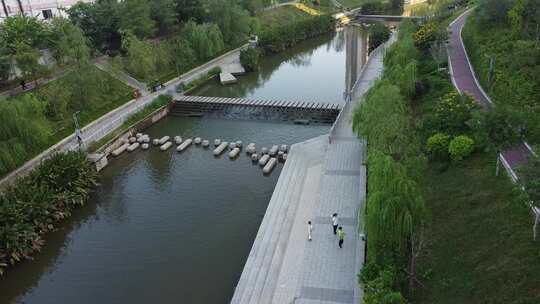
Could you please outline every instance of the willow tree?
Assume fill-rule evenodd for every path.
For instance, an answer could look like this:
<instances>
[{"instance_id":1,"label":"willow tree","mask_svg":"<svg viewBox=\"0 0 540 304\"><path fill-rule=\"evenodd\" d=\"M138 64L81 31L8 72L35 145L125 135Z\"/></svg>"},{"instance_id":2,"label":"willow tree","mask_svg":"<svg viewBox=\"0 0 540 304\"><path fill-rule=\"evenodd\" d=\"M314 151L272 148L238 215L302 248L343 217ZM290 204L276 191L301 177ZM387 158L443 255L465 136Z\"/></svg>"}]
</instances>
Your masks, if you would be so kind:
<instances>
[{"instance_id":1,"label":"willow tree","mask_svg":"<svg viewBox=\"0 0 540 304\"><path fill-rule=\"evenodd\" d=\"M400 65L395 65L389 68L385 75L389 78L392 83L396 84L399 88L401 93L408 98L412 98L416 92L417 70L417 62L413 60L404 66Z\"/></svg>"},{"instance_id":2,"label":"willow tree","mask_svg":"<svg viewBox=\"0 0 540 304\"><path fill-rule=\"evenodd\" d=\"M45 103L38 100L31 94L25 94L16 98L16 100L0 102L0 141L0 176L14 169L21 164L31 156L45 147L49 139L51 132L51 128L45 117Z\"/></svg>"},{"instance_id":3,"label":"willow tree","mask_svg":"<svg viewBox=\"0 0 540 304\"><path fill-rule=\"evenodd\" d=\"M424 223L427 214L423 199L415 181L408 176L406 167L389 156L377 150L371 150L368 157L369 173L368 194L366 217L366 230L369 244L368 249L368 260L378 263L383 263L389 259L398 264L403 261L407 261L411 286L415 278L415 261L422 244L422 235Z\"/></svg>"},{"instance_id":4,"label":"willow tree","mask_svg":"<svg viewBox=\"0 0 540 304\"><path fill-rule=\"evenodd\" d=\"M405 154L410 141L408 135L412 132L408 116L408 111L405 100L401 94L399 88L385 80L379 82L370 90L365 98L353 115L353 129L358 135L363 136L367 139L370 149L374 148L399 159Z\"/></svg>"}]
</instances>

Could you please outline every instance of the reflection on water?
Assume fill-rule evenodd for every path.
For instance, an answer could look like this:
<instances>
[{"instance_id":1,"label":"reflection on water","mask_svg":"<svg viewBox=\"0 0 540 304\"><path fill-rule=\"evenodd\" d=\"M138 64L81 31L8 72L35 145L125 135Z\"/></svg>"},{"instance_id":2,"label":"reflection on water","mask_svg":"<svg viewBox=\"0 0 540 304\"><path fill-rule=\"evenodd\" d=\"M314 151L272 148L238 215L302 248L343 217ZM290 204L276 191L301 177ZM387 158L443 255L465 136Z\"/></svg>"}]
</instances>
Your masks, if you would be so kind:
<instances>
[{"instance_id":1,"label":"reflection on water","mask_svg":"<svg viewBox=\"0 0 540 304\"><path fill-rule=\"evenodd\" d=\"M228 303L238 280L282 167L280 164L270 176L263 176L260 167L252 163L244 154L234 162L225 157L215 158L209 150L193 147L183 153L177 153L173 150L162 152L155 148L123 155L112 162L100 175L100 185L90 201L63 224L60 230L49 235L43 252L37 255L35 261L21 264L0 279L0 303L192 303ZM344 90L349 86L360 65L353 66L351 60L364 58L362 50L366 40L360 27L307 41L284 53L265 58L260 72L242 76L238 84L230 86L207 84L196 93L204 95L225 96L341 101ZM253 141L260 147L275 144L293 144L328 132L329 125L301 126L277 122L167 117L147 130L153 138L165 135L198 136L209 139L218 137L229 140L241 140L245 143ZM358 41L349 47L349 41L354 40L357 32ZM345 69L345 62L354 68Z\"/></svg>"},{"instance_id":2,"label":"reflection on water","mask_svg":"<svg viewBox=\"0 0 540 304\"><path fill-rule=\"evenodd\" d=\"M331 103L342 103L344 94L356 79L357 74L367 55L367 37L366 32L362 27L347 27L333 35L326 35L305 41L284 52L267 56L263 58L257 73L250 73L238 77L239 82L233 85L223 86L216 80L208 83L192 93L194 95L228 97L250 97L264 99L274 99L312 101Z\"/></svg>"}]
</instances>

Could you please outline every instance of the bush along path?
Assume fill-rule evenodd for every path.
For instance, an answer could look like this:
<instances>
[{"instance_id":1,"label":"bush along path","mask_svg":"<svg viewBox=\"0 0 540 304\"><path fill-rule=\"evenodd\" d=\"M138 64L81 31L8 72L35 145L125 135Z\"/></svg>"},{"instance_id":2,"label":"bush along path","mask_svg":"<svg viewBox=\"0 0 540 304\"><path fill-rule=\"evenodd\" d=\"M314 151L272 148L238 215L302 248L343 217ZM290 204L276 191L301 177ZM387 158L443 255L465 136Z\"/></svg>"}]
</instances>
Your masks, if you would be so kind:
<instances>
[{"instance_id":1,"label":"bush along path","mask_svg":"<svg viewBox=\"0 0 540 304\"><path fill-rule=\"evenodd\" d=\"M468 9L448 26L449 35L448 58L451 71L451 76L453 84L459 92L466 92L472 95L476 100L484 109L488 110L492 108L493 104L488 96L479 84L467 54L461 35L465 23L472 9ZM526 163L530 157L535 155L530 146L524 141L519 141L518 143L508 148L502 150L499 156L514 182L518 180L517 171L518 167Z\"/></svg>"},{"instance_id":2,"label":"bush along path","mask_svg":"<svg viewBox=\"0 0 540 304\"><path fill-rule=\"evenodd\" d=\"M18 180L15 184L0 193L0 276L4 273L7 268L19 262L31 259L32 254L41 249L45 242L43 237L46 233L55 229L60 221L71 216L72 211L85 204L97 183L97 173L83 153L73 152L58 154L45 161L27 176Z\"/></svg>"}]
</instances>

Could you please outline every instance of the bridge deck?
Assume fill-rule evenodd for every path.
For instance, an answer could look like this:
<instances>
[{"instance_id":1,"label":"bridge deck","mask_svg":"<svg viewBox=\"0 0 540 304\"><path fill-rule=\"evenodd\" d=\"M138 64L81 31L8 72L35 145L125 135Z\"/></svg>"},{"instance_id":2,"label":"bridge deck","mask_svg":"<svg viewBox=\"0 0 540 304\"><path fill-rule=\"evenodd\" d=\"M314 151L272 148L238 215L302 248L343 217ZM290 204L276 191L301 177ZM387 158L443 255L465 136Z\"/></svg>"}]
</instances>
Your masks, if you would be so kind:
<instances>
[{"instance_id":1,"label":"bridge deck","mask_svg":"<svg viewBox=\"0 0 540 304\"><path fill-rule=\"evenodd\" d=\"M216 97L194 96L183 95L176 98L175 102L180 103L215 104L233 106L265 107L286 109L303 110L301 109L322 111L326 110L333 111L340 111L343 105L336 103L327 103L317 102L301 101L279 100L263 100L259 99L237 98Z\"/></svg>"}]
</instances>

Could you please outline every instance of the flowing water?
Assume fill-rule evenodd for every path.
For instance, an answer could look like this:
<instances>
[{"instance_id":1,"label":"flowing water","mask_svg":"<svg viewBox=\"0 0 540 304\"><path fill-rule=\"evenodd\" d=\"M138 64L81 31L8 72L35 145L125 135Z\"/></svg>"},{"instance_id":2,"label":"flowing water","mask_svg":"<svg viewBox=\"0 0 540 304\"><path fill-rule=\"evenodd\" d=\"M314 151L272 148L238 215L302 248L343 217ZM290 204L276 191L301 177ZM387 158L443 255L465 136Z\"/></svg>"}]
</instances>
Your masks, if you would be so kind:
<instances>
[{"instance_id":1,"label":"flowing water","mask_svg":"<svg viewBox=\"0 0 540 304\"><path fill-rule=\"evenodd\" d=\"M226 155L216 158L202 147L192 147L181 154L173 150L162 152L155 148L123 155L114 160L100 175L100 185L86 206L75 212L73 217L64 223L59 231L50 234L44 249L34 261L20 264L0 280L0 303L226 303L231 298L282 167L282 163L268 176L243 153L237 160L230 160ZM335 102L343 102L343 94L352 84L365 58L365 36L360 28L350 28L336 34L316 38L300 44L286 52L263 58L260 72L241 76L238 84L225 87L212 82L201 87L195 94L209 96L250 97ZM257 143L258 148L275 144L293 144L328 132L330 125L297 126L287 122L168 117L146 130L153 138L165 135L198 136L209 139L219 138Z\"/></svg>"}]
</instances>

